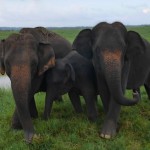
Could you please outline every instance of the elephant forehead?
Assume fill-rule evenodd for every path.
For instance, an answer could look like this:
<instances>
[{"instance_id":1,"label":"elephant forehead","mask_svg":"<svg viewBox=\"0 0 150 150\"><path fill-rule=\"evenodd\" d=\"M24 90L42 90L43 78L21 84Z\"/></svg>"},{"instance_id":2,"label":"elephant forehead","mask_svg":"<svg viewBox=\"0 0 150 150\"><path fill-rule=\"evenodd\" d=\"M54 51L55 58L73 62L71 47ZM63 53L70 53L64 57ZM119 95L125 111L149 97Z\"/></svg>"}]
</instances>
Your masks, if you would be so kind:
<instances>
[{"instance_id":1,"label":"elephant forehead","mask_svg":"<svg viewBox=\"0 0 150 150\"><path fill-rule=\"evenodd\" d=\"M103 55L104 60L111 61L119 61L121 58L121 50L117 49L112 51L106 49L106 51L105 49L102 53L102 57Z\"/></svg>"}]
</instances>

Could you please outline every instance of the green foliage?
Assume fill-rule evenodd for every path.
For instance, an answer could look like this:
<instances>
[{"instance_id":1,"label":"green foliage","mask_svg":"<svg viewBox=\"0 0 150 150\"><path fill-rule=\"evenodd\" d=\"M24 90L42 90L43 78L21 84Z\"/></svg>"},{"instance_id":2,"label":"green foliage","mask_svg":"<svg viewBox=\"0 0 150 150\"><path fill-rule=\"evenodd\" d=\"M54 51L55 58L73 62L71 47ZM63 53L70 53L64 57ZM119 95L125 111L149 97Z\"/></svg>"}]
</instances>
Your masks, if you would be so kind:
<instances>
[{"instance_id":1,"label":"green foliage","mask_svg":"<svg viewBox=\"0 0 150 150\"><path fill-rule=\"evenodd\" d=\"M54 103L50 119L48 121L44 121L42 118L44 106L45 93L39 93L35 95L39 116L38 118L33 120L33 122L36 132L40 134L42 138L39 143L34 143L31 145L27 145L24 141L23 132L22 130L18 131L11 129L11 119L15 106L14 101L11 90L0 89L0 149L5 150L63 150L127 150L150 150L150 102L147 97L145 90L142 87L142 99L138 105L130 107L122 107L120 118L119 131L116 137L115 137L110 140L106 140L99 137L99 132L103 123L105 115L103 111L102 105L99 98L97 106L99 114L97 123L90 123L87 118L86 111L85 103L82 99L82 105L84 110L84 114L76 114L67 95L63 95L64 103ZM81 30L69 30L53 30L60 34L71 42L72 42L77 34ZM130 27L127 29L137 31L144 37L150 41L150 26L144 27ZM6 37L13 32L7 31L0 31L0 38L2 39ZM131 91L127 91L126 94L127 97L132 97Z\"/></svg>"}]
</instances>

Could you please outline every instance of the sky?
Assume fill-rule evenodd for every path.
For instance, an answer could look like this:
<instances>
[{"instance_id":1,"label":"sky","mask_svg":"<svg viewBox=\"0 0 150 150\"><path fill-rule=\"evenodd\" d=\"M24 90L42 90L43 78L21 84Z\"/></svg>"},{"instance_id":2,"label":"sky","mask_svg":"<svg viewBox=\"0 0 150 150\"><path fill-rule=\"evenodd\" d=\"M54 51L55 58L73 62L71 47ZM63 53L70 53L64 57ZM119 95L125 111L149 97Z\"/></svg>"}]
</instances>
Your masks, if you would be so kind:
<instances>
[{"instance_id":1,"label":"sky","mask_svg":"<svg viewBox=\"0 0 150 150\"><path fill-rule=\"evenodd\" d=\"M116 21L120 21L126 25L145 25L150 24L150 0L0 0L0 27L34 27L38 26L51 27L65 27L88 26L93 26L102 21L106 21L110 23Z\"/></svg>"}]
</instances>

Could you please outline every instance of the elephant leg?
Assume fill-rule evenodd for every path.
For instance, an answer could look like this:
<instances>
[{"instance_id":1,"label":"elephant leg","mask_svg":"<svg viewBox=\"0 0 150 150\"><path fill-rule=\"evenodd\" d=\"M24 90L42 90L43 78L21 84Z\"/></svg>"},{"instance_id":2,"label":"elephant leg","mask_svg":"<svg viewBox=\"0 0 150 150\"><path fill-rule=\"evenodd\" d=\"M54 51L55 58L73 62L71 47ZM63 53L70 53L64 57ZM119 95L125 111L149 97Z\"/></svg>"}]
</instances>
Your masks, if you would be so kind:
<instances>
[{"instance_id":1,"label":"elephant leg","mask_svg":"<svg viewBox=\"0 0 150 150\"><path fill-rule=\"evenodd\" d=\"M29 108L30 114L32 118L37 118L38 117L38 113L35 102L34 96L33 96L30 101L29 104Z\"/></svg>"},{"instance_id":2,"label":"elephant leg","mask_svg":"<svg viewBox=\"0 0 150 150\"><path fill-rule=\"evenodd\" d=\"M68 93L69 97L74 108L76 113L82 113L83 112L80 99L79 95L73 90L70 90Z\"/></svg>"},{"instance_id":3,"label":"elephant leg","mask_svg":"<svg viewBox=\"0 0 150 150\"><path fill-rule=\"evenodd\" d=\"M44 112L43 116L44 120L48 120L48 119L50 116L51 111L54 99L55 98L51 98L53 97L49 94L51 92L46 92L45 105Z\"/></svg>"},{"instance_id":4,"label":"elephant leg","mask_svg":"<svg viewBox=\"0 0 150 150\"><path fill-rule=\"evenodd\" d=\"M109 107L109 110L105 119L104 124L103 123L102 129L100 133L100 136L103 138L109 139L114 136L116 135L117 130L118 118L119 120L121 106L118 104L112 99L111 99Z\"/></svg>"},{"instance_id":5,"label":"elephant leg","mask_svg":"<svg viewBox=\"0 0 150 150\"><path fill-rule=\"evenodd\" d=\"M11 127L14 129L18 129L18 130L23 128L19 119L17 108L16 107L12 117L12 122Z\"/></svg>"},{"instance_id":6,"label":"elephant leg","mask_svg":"<svg viewBox=\"0 0 150 150\"><path fill-rule=\"evenodd\" d=\"M97 116L98 116L95 104L97 96L96 94L90 94L86 91L83 95L84 98L86 103L87 111L88 119L93 122L97 120Z\"/></svg>"}]
</instances>

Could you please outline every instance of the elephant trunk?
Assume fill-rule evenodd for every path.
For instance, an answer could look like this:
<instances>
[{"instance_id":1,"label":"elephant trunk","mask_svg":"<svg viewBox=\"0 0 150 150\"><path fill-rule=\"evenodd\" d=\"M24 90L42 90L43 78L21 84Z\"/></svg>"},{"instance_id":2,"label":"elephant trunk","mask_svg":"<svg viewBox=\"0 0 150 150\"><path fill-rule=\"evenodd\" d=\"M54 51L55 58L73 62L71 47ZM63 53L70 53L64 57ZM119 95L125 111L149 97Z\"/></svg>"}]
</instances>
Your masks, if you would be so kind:
<instances>
[{"instance_id":1,"label":"elephant trunk","mask_svg":"<svg viewBox=\"0 0 150 150\"><path fill-rule=\"evenodd\" d=\"M104 70L107 84L110 92L114 100L118 103L122 105L128 106L135 105L140 99L138 92L137 94L136 92L133 99L131 99L125 98L123 92L121 77L121 51L118 50L116 53L107 51L104 54L103 52L104 66Z\"/></svg>"},{"instance_id":2,"label":"elephant trunk","mask_svg":"<svg viewBox=\"0 0 150 150\"><path fill-rule=\"evenodd\" d=\"M31 75L29 67L26 65L13 65L11 69L11 77L10 75L12 89L14 98L15 100L16 105L19 118L20 121L24 131L25 135L25 140L30 143L32 140L34 134L34 130L32 122L30 115L29 108L29 93L31 86Z\"/></svg>"}]
</instances>

